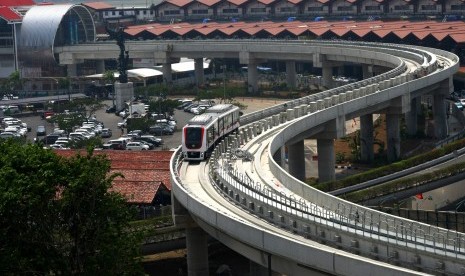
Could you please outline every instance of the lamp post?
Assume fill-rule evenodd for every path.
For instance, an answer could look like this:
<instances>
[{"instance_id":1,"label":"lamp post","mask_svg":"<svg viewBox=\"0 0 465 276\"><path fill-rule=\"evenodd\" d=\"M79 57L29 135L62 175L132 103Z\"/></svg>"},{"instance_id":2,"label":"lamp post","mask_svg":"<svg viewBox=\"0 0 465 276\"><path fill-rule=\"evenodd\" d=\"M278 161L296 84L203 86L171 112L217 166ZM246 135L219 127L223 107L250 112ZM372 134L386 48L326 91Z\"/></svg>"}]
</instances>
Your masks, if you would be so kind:
<instances>
[{"instance_id":1,"label":"lamp post","mask_svg":"<svg viewBox=\"0 0 465 276\"><path fill-rule=\"evenodd\" d=\"M158 102L159 104L159 114L162 114L161 107L162 94L160 91L159 96ZM159 124L160 130L160 137L162 136L163 130L162 126L163 125ZM157 117L158 119L158 116Z\"/></svg>"},{"instance_id":2,"label":"lamp post","mask_svg":"<svg viewBox=\"0 0 465 276\"><path fill-rule=\"evenodd\" d=\"M225 73L226 65L221 65L220 69L224 70L223 71L223 99L225 103L226 101L226 92L225 77Z\"/></svg>"}]
</instances>

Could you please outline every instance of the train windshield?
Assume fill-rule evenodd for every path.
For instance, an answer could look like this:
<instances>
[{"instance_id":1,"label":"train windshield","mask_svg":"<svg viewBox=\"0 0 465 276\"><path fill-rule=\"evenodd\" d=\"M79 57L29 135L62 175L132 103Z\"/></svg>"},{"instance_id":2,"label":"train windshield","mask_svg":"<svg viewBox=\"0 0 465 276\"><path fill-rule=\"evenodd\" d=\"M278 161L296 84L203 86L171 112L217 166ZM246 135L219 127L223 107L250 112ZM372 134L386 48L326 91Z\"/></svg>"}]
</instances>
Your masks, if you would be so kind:
<instances>
[{"instance_id":1,"label":"train windshield","mask_svg":"<svg viewBox=\"0 0 465 276\"><path fill-rule=\"evenodd\" d=\"M185 146L190 149L197 149L201 147L202 145L203 131L205 130L202 128L197 128L199 127L193 128L189 127L185 129Z\"/></svg>"}]
</instances>

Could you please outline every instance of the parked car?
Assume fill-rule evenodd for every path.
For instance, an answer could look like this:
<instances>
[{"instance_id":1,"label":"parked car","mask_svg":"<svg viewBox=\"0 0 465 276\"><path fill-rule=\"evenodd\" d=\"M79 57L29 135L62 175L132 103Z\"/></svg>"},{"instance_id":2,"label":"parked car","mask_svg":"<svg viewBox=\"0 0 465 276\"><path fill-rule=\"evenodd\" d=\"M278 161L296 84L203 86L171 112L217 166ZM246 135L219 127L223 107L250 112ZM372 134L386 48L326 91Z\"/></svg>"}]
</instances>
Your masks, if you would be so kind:
<instances>
[{"instance_id":1,"label":"parked car","mask_svg":"<svg viewBox=\"0 0 465 276\"><path fill-rule=\"evenodd\" d=\"M135 141L136 142L130 142L126 144L126 150L149 150L149 146L144 144L143 142L139 142Z\"/></svg>"},{"instance_id":2,"label":"parked car","mask_svg":"<svg viewBox=\"0 0 465 276\"><path fill-rule=\"evenodd\" d=\"M45 126L41 125L40 124L37 128L37 136L45 136L46 134L46 130Z\"/></svg>"},{"instance_id":3,"label":"parked car","mask_svg":"<svg viewBox=\"0 0 465 276\"><path fill-rule=\"evenodd\" d=\"M150 143L155 142L156 146L162 145L164 142L162 138L151 135L143 135L138 138L140 139Z\"/></svg>"},{"instance_id":4,"label":"parked car","mask_svg":"<svg viewBox=\"0 0 465 276\"><path fill-rule=\"evenodd\" d=\"M108 138L112 136L112 130L107 128L103 128L105 129L102 129L100 136L103 138Z\"/></svg>"},{"instance_id":5,"label":"parked car","mask_svg":"<svg viewBox=\"0 0 465 276\"><path fill-rule=\"evenodd\" d=\"M112 144L111 149L119 150L123 150L126 149L126 144L128 142L124 139L113 139L115 140L110 140L109 143Z\"/></svg>"},{"instance_id":6,"label":"parked car","mask_svg":"<svg viewBox=\"0 0 465 276\"><path fill-rule=\"evenodd\" d=\"M7 139L11 138L16 139L22 137L19 134L11 132L3 132L1 133L0 134L0 139Z\"/></svg>"},{"instance_id":7,"label":"parked car","mask_svg":"<svg viewBox=\"0 0 465 276\"><path fill-rule=\"evenodd\" d=\"M172 135L174 132L174 130L170 127L167 125L162 125L158 124L156 125L150 126L149 131L151 134L165 135L167 134Z\"/></svg>"},{"instance_id":8,"label":"parked car","mask_svg":"<svg viewBox=\"0 0 465 276\"><path fill-rule=\"evenodd\" d=\"M111 106L112 107L108 107L106 110L106 113L114 113L116 110L116 106Z\"/></svg>"},{"instance_id":9,"label":"parked car","mask_svg":"<svg viewBox=\"0 0 465 276\"><path fill-rule=\"evenodd\" d=\"M46 135L41 141L44 145L50 145L55 143L61 135L57 134L48 134L50 135Z\"/></svg>"},{"instance_id":10,"label":"parked car","mask_svg":"<svg viewBox=\"0 0 465 276\"><path fill-rule=\"evenodd\" d=\"M57 144L53 144L49 146L51 149L59 149L61 150L66 149L70 149L70 148L63 145Z\"/></svg>"},{"instance_id":11,"label":"parked car","mask_svg":"<svg viewBox=\"0 0 465 276\"><path fill-rule=\"evenodd\" d=\"M82 133L73 132L69 134L69 138L72 140L86 140L90 138L90 137L85 135Z\"/></svg>"},{"instance_id":12,"label":"parked car","mask_svg":"<svg viewBox=\"0 0 465 276\"><path fill-rule=\"evenodd\" d=\"M128 132L126 136L132 137L135 138L140 137L142 134L142 130L133 130L129 132Z\"/></svg>"},{"instance_id":13,"label":"parked car","mask_svg":"<svg viewBox=\"0 0 465 276\"><path fill-rule=\"evenodd\" d=\"M459 110L463 111L464 109L464 107L462 103L460 102L455 102L455 104Z\"/></svg>"},{"instance_id":14,"label":"parked car","mask_svg":"<svg viewBox=\"0 0 465 276\"><path fill-rule=\"evenodd\" d=\"M127 126L127 119L123 120L122 122L118 122L117 125L119 128L123 128Z\"/></svg>"}]
</instances>

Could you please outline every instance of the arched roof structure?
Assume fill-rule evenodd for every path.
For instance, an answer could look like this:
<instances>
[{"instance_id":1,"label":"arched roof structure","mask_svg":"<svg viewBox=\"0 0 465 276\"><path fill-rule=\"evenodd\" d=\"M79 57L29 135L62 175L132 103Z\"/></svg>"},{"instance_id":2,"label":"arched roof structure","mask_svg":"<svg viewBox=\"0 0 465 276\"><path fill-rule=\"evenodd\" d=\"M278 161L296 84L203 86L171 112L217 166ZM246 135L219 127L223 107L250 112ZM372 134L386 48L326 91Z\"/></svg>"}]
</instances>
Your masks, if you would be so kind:
<instances>
[{"instance_id":1,"label":"arched roof structure","mask_svg":"<svg viewBox=\"0 0 465 276\"><path fill-rule=\"evenodd\" d=\"M95 41L96 35L94 20L88 9L81 5L66 4L64 5L52 5L34 6L25 15L22 22L18 44L21 61L28 64L37 64L56 63L57 59L54 55L54 47Z\"/></svg>"}]
</instances>

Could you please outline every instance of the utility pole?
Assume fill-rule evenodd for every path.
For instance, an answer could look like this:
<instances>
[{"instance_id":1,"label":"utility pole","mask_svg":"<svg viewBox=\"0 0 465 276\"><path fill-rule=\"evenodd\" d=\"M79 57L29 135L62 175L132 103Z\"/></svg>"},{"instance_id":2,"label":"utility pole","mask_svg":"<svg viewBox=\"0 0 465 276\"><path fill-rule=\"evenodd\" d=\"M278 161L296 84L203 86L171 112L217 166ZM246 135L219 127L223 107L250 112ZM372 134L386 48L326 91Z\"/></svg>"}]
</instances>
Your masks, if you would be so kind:
<instances>
[{"instance_id":1,"label":"utility pole","mask_svg":"<svg viewBox=\"0 0 465 276\"><path fill-rule=\"evenodd\" d=\"M223 71L223 98L225 104L226 102L226 92L225 77L225 73L226 65L221 65L221 67L220 67Z\"/></svg>"}]
</instances>

